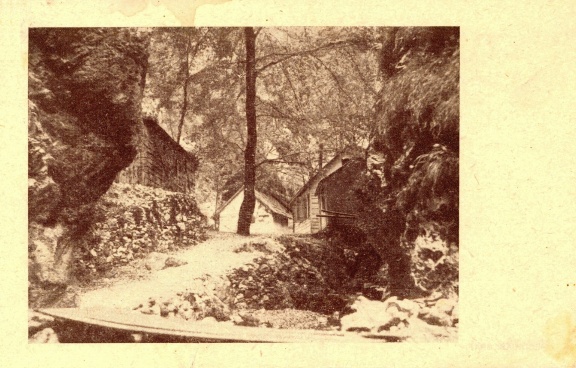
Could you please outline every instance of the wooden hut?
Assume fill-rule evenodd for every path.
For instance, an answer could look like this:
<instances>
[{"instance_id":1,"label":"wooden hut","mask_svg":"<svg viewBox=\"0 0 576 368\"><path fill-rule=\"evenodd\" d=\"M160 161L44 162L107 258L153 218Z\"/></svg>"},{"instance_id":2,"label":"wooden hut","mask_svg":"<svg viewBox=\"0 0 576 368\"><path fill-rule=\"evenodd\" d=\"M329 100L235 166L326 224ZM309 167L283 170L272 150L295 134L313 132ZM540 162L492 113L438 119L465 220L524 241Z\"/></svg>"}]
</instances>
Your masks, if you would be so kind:
<instances>
[{"instance_id":1,"label":"wooden hut","mask_svg":"<svg viewBox=\"0 0 576 368\"><path fill-rule=\"evenodd\" d=\"M291 232L291 227L292 217L288 208L278 200L271 196L257 190L255 191L256 201L255 209L252 218L252 223L250 229L251 233L256 234L278 234ZM237 228L240 207L244 198L244 186L216 210L214 217L218 230L225 232L236 232Z\"/></svg>"},{"instance_id":2,"label":"wooden hut","mask_svg":"<svg viewBox=\"0 0 576 368\"><path fill-rule=\"evenodd\" d=\"M360 158L353 158L343 161L342 166L324 178L318 183L315 195L319 198L320 216L319 216L322 228L332 223L346 225L352 225L356 216L362 209L362 204L355 192L355 185L358 179L366 170L366 164L364 159Z\"/></svg>"},{"instance_id":3,"label":"wooden hut","mask_svg":"<svg viewBox=\"0 0 576 368\"><path fill-rule=\"evenodd\" d=\"M189 193L194 191L194 177L198 164L196 157L185 150L168 135L157 123L154 119L146 118L143 122L143 126L137 137L137 154L133 162L125 169L118 174L116 181L121 183L138 184L165 189L171 191Z\"/></svg>"},{"instance_id":4,"label":"wooden hut","mask_svg":"<svg viewBox=\"0 0 576 368\"><path fill-rule=\"evenodd\" d=\"M318 186L321 181L340 169L350 158L359 157L358 149L349 148L337 154L320 169L296 194L289 203L292 212L293 220L293 232L303 234L316 233L324 229L328 224L326 214L321 211L325 208L326 204L322 202L317 192Z\"/></svg>"}]
</instances>

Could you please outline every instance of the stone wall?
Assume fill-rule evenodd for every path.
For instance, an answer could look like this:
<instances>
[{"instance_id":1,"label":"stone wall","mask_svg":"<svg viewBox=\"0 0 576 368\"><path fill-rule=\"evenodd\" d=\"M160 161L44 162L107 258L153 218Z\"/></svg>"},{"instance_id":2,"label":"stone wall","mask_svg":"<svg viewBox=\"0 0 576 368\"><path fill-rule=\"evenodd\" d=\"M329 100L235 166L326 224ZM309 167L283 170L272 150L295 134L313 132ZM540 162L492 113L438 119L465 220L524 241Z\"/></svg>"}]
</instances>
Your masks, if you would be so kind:
<instances>
[{"instance_id":1,"label":"stone wall","mask_svg":"<svg viewBox=\"0 0 576 368\"><path fill-rule=\"evenodd\" d=\"M114 267L126 264L137 258L142 258L152 252L162 252L192 246L205 239L206 219L199 211L193 196L144 186L115 183L97 203L95 210L99 214L86 237L83 245L75 255L75 265L74 269L77 279L82 281L102 277Z\"/></svg>"}]
</instances>

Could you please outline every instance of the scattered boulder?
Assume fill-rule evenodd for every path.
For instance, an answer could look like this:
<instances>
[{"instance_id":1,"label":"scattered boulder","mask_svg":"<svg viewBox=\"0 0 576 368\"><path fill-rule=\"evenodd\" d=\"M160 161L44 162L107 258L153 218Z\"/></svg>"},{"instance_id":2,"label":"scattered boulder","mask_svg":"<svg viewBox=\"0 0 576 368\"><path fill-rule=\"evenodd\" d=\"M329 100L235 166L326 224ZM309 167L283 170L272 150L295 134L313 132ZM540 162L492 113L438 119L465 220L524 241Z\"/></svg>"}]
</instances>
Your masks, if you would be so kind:
<instances>
[{"instance_id":1,"label":"scattered boulder","mask_svg":"<svg viewBox=\"0 0 576 368\"><path fill-rule=\"evenodd\" d=\"M50 316L32 310L28 310L28 334L30 338L39 331L53 326L54 318Z\"/></svg>"},{"instance_id":2,"label":"scattered boulder","mask_svg":"<svg viewBox=\"0 0 576 368\"><path fill-rule=\"evenodd\" d=\"M30 338L28 340L29 343L59 343L59 340L57 335L53 329L51 328L44 328L36 333Z\"/></svg>"},{"instance_id":3,"label":"scattered boulder","mask_svg":"<svg viewBox=\"0 0 576 368\"><path fill-rule=\"evenodd\" d=\"M409 300L398 300L395 296L384 302L370 300L360 295L349 308L355 312L341 318L342 331L357 331L376 332L387 331L394 332L407 327L413 319L417 317L419 308L418 304Z\"/></svg>"},{"instance_id":4,"label":"scattered boulder","mask_svg":"<svg viewBox=\"0 0 576 368\"><path fill-rule=\"evenodd\" d=\"M389 313L386 309L386 304L381 302L369 300L363 296L359 296L350 307L354 312L350 314L346 315L341 318L342 331L377 331L393 324L396 325L401 321L395 314Z\"/></svg>"},{"instance_id":5,"label":"scattered boulder","mask_svg":"<svg viewBox=\"0 0 576 368\"><path fill-rule=\"evenodd\" d=\"M417 317L420 311L420 305L416 302L412 300L408 299L400 300L396 297L392 297L386 300L387 306L387 311L396 315L400 314L408 318Z\"/></svg>"},{"instance_id":6,"label":"scattered boulder","mask_svg":"<svg viewBox=\"0 0 576 368\"><path fill-rule=\"evenodd\" d=\"M426 312L421 314L420 318L432 325L445 326L452 326L458 322L458 316L457 301L453 299L448 299L442 298L437 301L432 307L427 308ZM456 310L456 315L452 314Z\"/></svg>"},{"instance_id":7,"label":"scattered boulder","mask_svg":"<svg viewBox=\"0 0 576 368\"><path fill-rule=\"evenodd\" d=\"M167 255L162 253L156 252L150 252L146 257L144 261L144 265L147 270L152 271L157 271L162 269L165 265L165 263L168 257Z\"/></svg>"},{"instance_id":8,"label":"scattered boulder","mask_svg":"<svg viewBox=\"0 0 576 368\"><path fill-rule=\"evenodd\" d=\"M413 319L405 332L405 341L414 342L437 342L441 341L452 342L456 340L457 336L457 328L432 325L418 318L419 319Z\"/></svg>"},{"instance_id":9,"label":"scattered boulder","mask_svg":"<svg viewBox=\"0 0 576 368\"><path fill-rule=\"evenodd\" d=\"M165 263L163 269L169 268L172 267L177 267L188 264L188 262L183 260L178 259L174 257L168 257L167 259L166 257Z\"/></svg>"},{"instance_id":10,"label":"scattered boulder","mask_svg":"<svg viewBox=\"0 0 576 368\"><path fill-rule=\"evenodd\" d=\"M390 333L397 334L403 338L410 338L414 341L436 341L440 339L455 339L454 318L451 314L456 309L457 301L446 299L440 299L433 305L429 307L414 300L405 299L400 301L397 297L392 297L383 302L370 300L360 295L348 308L354 312L344 316L340 320L343 331L351 331L377 333Z\"/></svg>"}]
</instances>

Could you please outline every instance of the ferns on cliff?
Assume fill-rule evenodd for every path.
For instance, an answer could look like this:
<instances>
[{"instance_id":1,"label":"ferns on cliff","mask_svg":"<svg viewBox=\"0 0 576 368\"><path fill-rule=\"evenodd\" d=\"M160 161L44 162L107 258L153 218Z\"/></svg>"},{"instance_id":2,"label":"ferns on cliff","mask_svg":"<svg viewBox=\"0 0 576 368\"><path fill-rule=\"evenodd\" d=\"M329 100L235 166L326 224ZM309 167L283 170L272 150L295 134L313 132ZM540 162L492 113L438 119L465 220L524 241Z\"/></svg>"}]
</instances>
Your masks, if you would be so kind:
<instances>
[{"instance_id":1,"label":"ferns on cliff","mask_svg":"<svg viewBox=\"0 0 576 368\"><path fill-rule=\"evenodd\" d=\"M372 143L372 149L377 156L379 165L377 173L365 187L369 194L367 204L369 216L363 216L364 228L380 227L380 232L370 240L384 259L388 258L396 266L391 274L398 293L411 287L426 275L415 275L413 270L419 270L415 242L418 237L438 239L447 247L458 246L458 212L459 90L459 28L428 27L390 29L384 39L381 66L383 82L376 110L376 135Z\"/></svg>"}]
</instances>

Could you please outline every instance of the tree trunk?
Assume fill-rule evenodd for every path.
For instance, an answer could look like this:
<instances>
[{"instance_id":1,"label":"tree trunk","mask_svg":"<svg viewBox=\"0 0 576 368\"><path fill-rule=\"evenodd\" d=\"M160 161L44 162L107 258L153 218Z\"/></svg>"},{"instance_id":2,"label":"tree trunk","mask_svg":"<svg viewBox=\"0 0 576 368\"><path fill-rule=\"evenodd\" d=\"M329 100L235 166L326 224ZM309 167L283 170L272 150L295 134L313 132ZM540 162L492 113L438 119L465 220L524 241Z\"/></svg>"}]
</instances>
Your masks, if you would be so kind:
<instances>
[{"instance_id":1,"label":"tree trunk","mask_svg":"<svg viewBox=\"0 0 576 368\"><path fill-rule=\"evenodd\" d=\"M187 111L188 105L188 89L190 70L190 59L191 39L191 35L187 33L186 63L185 61L185 74L183 86L183 96L182 107L181 112L176 141L179 145L180 143L181 137Z\"/></svg>"},{"instance_id":2,"label":"tree trunk","mask_svg":"<svg viewBox=\"0 0 576 368\"><path fill-rule=\"evenodd\" d=\"M255 43L256 35L252 27L244 28L246 55L246 110L247 132L247 139L245 153L244 188L244 198L240 208L238 222L237 233L241 235L250 235L250 227L255 206L255 170L256 168L255 157L257 141L256 120L256 80L255 57Z\"/></svg>"}]
</instances>

